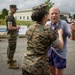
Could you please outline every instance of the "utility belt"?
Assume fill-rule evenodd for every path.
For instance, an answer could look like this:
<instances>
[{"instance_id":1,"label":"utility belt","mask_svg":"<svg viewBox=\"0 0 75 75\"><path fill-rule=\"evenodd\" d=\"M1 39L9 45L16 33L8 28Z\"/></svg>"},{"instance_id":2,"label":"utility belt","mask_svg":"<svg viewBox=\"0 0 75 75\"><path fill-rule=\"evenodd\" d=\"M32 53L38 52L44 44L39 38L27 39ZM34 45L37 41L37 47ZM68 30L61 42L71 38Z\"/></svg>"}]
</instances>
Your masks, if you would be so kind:
<instances>
[{"instance_id":1,"label":"utility belt","mask_svg":"<svg viewBox=\"0 0 75 75\"><path fill-rule=\"evenodd\" d=\"M17 30L7 30L7 34L16 34L17 32Z\"/></svg>"}]
</instances>

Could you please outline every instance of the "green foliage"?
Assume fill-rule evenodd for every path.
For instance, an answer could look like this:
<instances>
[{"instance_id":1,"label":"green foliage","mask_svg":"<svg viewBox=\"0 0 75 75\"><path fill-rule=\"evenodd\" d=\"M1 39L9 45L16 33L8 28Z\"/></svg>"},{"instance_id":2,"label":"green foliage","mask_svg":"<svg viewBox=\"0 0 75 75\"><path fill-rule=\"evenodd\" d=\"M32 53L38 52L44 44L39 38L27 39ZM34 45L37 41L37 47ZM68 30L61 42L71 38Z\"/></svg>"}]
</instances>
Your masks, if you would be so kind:
<instances>
[{"instance_id":1,"label":"green foliage","mask_svg":"<svg viewBox=\"0 0 75 75\"><path fill-rule=\"evenodd\" d=\"M2 14L0 14L0 19L2 19Z\"/></svg>"},{"instance_id":2,"label":"green foliage","mask_svg":"<svg viewBox=\"0 0 75 75\"><path fill-rule=\"evenodd\" d=\"M7 14L8 16L8 11L5 7L2 11L2 14L6 16Z\"/></svg>"},{"instance_id":3,"label":"green foliage","mask_svg":"<svg viewBox=\"0 0 75 75\"><path fill-rule=\"evenodd\" d=\"M0 19L0 23L1 21L0 25L5 25L6 24L4 19Z\"/></svg>"},{"instance_id":4,"label":"green foliage","mask_svg":"<svg viewBox=\"0 0 75 75\"><path fill-rule=\"evenodd\" d=\"M75 19L75 13L73 16L73 19Z\"/></svg>"},{"instance_id":5,"label":"green foliage","mask_svg":"<svg viewBox=\"0 0 75 75\"><path fill-rule=\"evenodd\" d=\"M8 10L4 8L2 11L2 13L0 15L0 19L5 19L5 18L8 14Z\"/></svg>"},{"instance_id":6,"label":"green foliage","mask_svg":"<svg viewBox=\"0 0 75 75\"><path fill-rule=\"evenodd\" d=\"M17 23L17 25L24 25L29 26L33 24L35 22L31 21L16 21ZM1 25L6 25L5 19L0 19L1 23Z\"/></svg>"},{"instance_id":7,"label":"green foliage","mask_svg":"<svg viewBox=\"0 0 75 75\"><path fill-rule=\"evenodd\" d=\"M49 9L55 4L50 1L52 0L48 0L44 2L47 4L48 4L48 6L47 10L49 11Z\"/></svg>"},{"instance_id":8,"label":"green foliage","mask_svg":"<svg viewBox=\"0 0 75 75\"><path fill-rule=\"evenodd\" d=\"M31 21L16 21L17 23L17 25L25 25L29 26L33 24L35 22Z\"/></svg>"}]
</instances>

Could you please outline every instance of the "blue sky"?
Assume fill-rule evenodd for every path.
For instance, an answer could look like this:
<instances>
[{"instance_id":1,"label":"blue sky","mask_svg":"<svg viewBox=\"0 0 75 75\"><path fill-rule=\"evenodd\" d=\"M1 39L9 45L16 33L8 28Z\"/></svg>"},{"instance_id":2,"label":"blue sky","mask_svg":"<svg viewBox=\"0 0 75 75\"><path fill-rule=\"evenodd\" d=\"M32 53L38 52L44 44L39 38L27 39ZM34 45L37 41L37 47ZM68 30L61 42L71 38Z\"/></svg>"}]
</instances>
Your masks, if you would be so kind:
<instances>
[{"instance_id":1,"label":"blue sky","mask_svg":"<svg viewBox=\"0 0 75 75\"><path fill-rule=\"evenodd\" d=\"M18 9L23 10L28 9L29 7L29 9L33 7L34 6L40 5L41 4L45 2L47 0L0 0L0 11L4 8L9 9L9 5L14 4L16 4L18 8ZM54 3L54 6L58 7L60 10L66 12L64 11L68 12L75 13L75 0L52 0L50 1Z\"/></svg>"}]
</instances>

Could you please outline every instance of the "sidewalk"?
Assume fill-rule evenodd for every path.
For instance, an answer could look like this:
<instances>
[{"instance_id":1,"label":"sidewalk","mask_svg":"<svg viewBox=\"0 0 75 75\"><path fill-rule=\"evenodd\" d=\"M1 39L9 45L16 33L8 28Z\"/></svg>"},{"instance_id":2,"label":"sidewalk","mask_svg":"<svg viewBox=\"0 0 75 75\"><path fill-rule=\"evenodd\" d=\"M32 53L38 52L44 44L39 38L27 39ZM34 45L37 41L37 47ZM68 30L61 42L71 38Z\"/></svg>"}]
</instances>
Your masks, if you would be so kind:
<instances>
[{"instance_id":1,"label":"sidewalk","mask_svg":"<svg viewBox=\"0 0 75 75\"><path fill-rule=\"evenodd\" d=\"M17 47L16 52L14 58L15 59L17 60L17 64L19 65L20 69L15 70L13 69L8 69L7 60L7 53L6 55L7 51L7 39L2 39L2 41L0 43L0 75L22 75L21 72L21 68L22 58L26 49L27 44L26 43L27 39L26 41L26 38L18 38L17 43ZM67 67L65 71L65 75L75 75L75 41L72 41L68 39L69 49L69 51L67 57Z\"/></svg>"},{"instance_id":2,"label":"sidewalk","mask_svg":"<svg viewBox=\"0 0 75 75\"><path fill-rule=\"evenodd\" d=\"M25 50L26 46L26 39L24 38L18 38L17 43L17 47L14 58L15 59L18 61L16 63L19 65L20 69L15 69L17 70L12 69L8 69L7 60L7 53L6 55L7 51L7 46L8 42L7 44L7 39L2 39L0 43L0 75L22 75L21 72L21 68L22 58L24 53L26 49Z\"/></svg>"}]
</instances>

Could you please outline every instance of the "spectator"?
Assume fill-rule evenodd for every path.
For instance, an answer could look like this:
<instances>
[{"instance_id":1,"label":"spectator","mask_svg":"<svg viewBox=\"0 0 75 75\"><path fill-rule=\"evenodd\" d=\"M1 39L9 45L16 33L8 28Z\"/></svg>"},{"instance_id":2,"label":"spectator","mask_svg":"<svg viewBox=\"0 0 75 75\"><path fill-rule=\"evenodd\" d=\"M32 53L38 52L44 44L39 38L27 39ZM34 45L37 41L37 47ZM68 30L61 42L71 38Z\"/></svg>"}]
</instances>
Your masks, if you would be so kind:
<instances>
[{"instance_id":1,"label":"spectator","mask_svg":"<svg viewBox=\"0 0 75 75\"><path fill-rule=\"evenodd\" d=\"M66 21L58 19L60 18L60 10L57 8L56 7L52 7L52 9L51 7L49 11L50 17L50 21L49 21L45 24L48 26L50 26L50 28L54 29L57 33L58 34L57 30L58 32L58 29L62 29L63 31L63 35L62 33L63 38L62 36L64 42L64 46L62 50L59 49L54 47L53 45L51 46L48 52L49 59L50 71L50 75L64 75L64 68L66 68L66 61L67 49L68 51L67 46L67 35L71 40L71 35L72 37L71 31L69 26L66 22Z\"/></svg>"}]
</instances>

